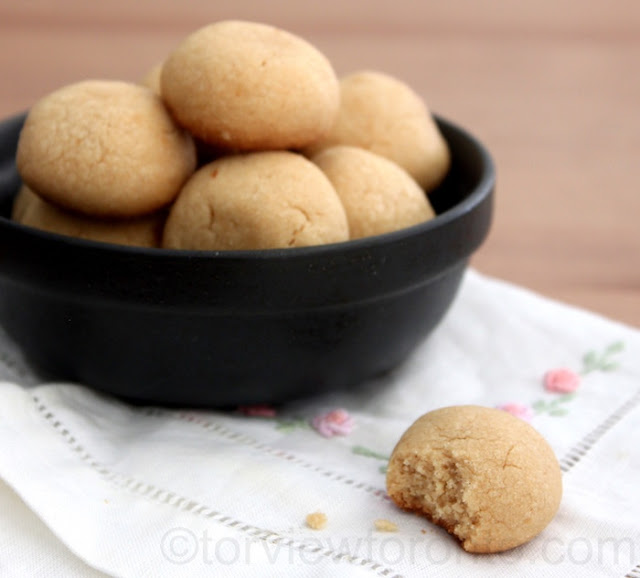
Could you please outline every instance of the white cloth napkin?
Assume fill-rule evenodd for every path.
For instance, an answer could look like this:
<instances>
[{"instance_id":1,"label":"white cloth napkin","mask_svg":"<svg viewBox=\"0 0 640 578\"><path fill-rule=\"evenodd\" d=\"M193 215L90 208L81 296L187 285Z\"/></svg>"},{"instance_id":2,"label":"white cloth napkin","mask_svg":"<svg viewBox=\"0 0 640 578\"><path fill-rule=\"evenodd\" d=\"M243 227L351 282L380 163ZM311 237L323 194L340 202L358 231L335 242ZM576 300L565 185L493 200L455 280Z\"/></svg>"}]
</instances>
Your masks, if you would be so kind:
<instances>
[{"instance_id":1,"label":"white cloth napkin","mask_svg":"<svg viewBox=\"0 0 640 578\"><path fill-rule=\"evenodd\" d=\"M76 384L40 382L5 336L0 339L0 576L172 576L478 576L640 576L640 331L544 298L470 270L450 313L427 341L397 370L352 392L331 394L278 409L253 407L230 413L133 407ZM421 414L444 405L469 403L503 408L529 420L551 443L563 468L564 494L559 513L543 533L528 544L498 555L466 554L452 537L418 516L400 511L385 496L385 462L402 432ZM327 527L315 531L305 524L306 515L315 511L327 514ZM378 531L373 523L380 518L397 524L396 532Z\"/></svg>"}]
</instances>

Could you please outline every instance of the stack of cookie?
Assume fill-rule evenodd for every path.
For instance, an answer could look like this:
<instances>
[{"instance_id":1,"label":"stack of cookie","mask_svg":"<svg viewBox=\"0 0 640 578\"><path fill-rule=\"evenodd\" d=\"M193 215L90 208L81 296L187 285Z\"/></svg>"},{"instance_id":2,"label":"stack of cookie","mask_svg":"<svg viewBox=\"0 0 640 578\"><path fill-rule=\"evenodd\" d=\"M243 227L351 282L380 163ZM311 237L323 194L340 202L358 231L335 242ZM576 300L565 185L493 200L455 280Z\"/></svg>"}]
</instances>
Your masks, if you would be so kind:
<instances>
[{"instance_id":1,"label":"stack of cookie","mask_svg":"<svg viewBox=\"0 0 640 578\"><path fill-rule=\"evenodd\" d=\"M186 37L161 65L152 70L141 85L117 81L85 81L59 89L40 100L30 111L20 137L16 160L24 185L14 205L13 218L24 224L59 233L114 243L176 249L215 250L260 249L307 246L345 241L411 226L435 216L427 196L442 180L449 168L449 150L424 102L410 87L395 78L376 72L359 72L339 80L329 60L305 39L269 25L242 21L222 21L207 26Z\"/></svg>"}]
</instances>

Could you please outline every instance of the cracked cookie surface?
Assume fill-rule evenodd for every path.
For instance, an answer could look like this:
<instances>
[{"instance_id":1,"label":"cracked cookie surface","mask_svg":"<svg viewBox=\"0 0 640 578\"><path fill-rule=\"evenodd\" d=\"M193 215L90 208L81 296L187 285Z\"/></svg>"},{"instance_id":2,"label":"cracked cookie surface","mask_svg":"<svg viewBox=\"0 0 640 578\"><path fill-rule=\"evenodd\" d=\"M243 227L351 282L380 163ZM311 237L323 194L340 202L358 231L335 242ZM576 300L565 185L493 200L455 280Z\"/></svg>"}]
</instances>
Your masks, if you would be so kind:
<instances>
[{"instance_id":1,"label":"cracked cookie surface","mask_svg":"<svg viewBox=\"0 0 640 578\"><path fill-rule=\"evenodd\" d=\"M432 411L422 416L404 433L392 453L387 473L387 489L390 497L401 508L420 513L458 538L468 552L489 553L507 550L529 541L545 528L557 512L562 494L561 471L552 449L543 437L529 424L501 410L477 406L451 406Z\"/></svg>"},{"instance_id":2,"label":"cracked cookie surface","mask_svg":"<svg viewBox=\"0 0 640 578\"><path fill-rule=\"evenodd\" d=\"M349 240L349 233L346 214L338 196L330 182L320 169L301 155L285 151L268 151L226 156L207 164L196 172L185 185L172 207L165 227L163 244L164 248L204 250L247 250L309 246Z\"/></svg>"},{"instance_id":3,"label":"cracked cookie surface","mask_svg":"<svg viewBox=\"0 0 640 578\"><path fill-rule=\"evenodd\" d=\"M294 34L270 25L245 21L230 20L215 22L194 32L184 39L169 56L163 66L160 81L162 96L177 120L200 140L232 152L300 148L316 141L329 132L338 113L340 98L339 83L330 61L310 43Z\"/></svg>"},{"instance_id":4,"label":"cracked cookie surface","mask_svg":"<svg viewBox=\"0 0 640 578\"><path fill-rule=\"evenodd\" d=\"M359 146L393 161L405 169L425 191L430 192L441 182L449 169L451 161L449 148L427 106L421 96L407 84L392 76L377 71L363 70L340 78L340 107L337 118L327 136L306 149L305 154L311 156L329 147L339 145Z\"/></svg>"},{"instance_id":5,"label":"cracked cookie surface","mask_svg":"<svg viewBox=\"0 0 640 578\"><path fill-rule=\"evenodd\" d=\"M349 146L336 146L325 149L310 159L329 177L343 204L348 218L351 239L359 238L391 232L429 220L436 215L425 193L410 175L396 163L362 148Z\"/></svg>"},{"instance_id":6,"label":"cracked cookie surface","mask_svg":"<svg viewBox=\"0 0 640 578\"><path fill-rule=\"evenodd\" d=\"M97 241L122 245L145 247L159 247L166 216L166 210L161 210L144 216L126 219L114 219L94 218L62 209L42 199L23 184L15 200L13 208L12 219L24 225L51 232L68 236Z\"/></svg>"},{"instance_id":7,"label":"cracked cookie surface","mask_svg":"<svg viewBox=\"0 0 640 578\"><path fill-rule=\"evenodd\" d=\"M158 96L145 87L119 81L87 80L63 87L42 98L30 110L20 135L16 161L22 180L43 198L63 208L94 217L120 218L137 217L156 211L172 202L184 182L196 167L195 148L192 137L176 125Z\"/></svg>"}]
</instances>

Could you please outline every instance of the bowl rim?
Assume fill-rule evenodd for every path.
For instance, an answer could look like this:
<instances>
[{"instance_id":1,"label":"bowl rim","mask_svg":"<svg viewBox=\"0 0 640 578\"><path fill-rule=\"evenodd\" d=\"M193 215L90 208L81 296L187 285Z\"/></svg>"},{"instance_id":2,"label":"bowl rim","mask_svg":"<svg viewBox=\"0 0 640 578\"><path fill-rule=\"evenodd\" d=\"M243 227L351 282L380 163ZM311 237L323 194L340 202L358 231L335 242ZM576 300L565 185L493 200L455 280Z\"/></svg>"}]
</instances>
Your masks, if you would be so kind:
<instances>
[{"instance_id":1,"label":"bowl rim","mask_svg":"<svg viewBox=\"0 0 640 578\"><path fill-rule=\"evenodd\" d=\"M452 133L468 143L480 159L481 173L480 178L468 195L451 207L427 221L390 232L349 240L303 247L237 250L175 249L152 247L131 246L74 237L38 229L14 221L9 217L0 214L0 227L8 227L34 238L40 238L49 242L54 241L61 247L69 244L78 250L84 249L128 257L137 255L150 259L169 259L200 260L204 258L219 261L276 261L295 258L306 259L316 256L329 257L333 254L373 250L379 247L404 241L441 228L471 211L485 200L494 190L496 170L494 162L488 150L482 142L465 128L435 113L434 118L442 131L446 133ZM18 122L20 118L26 118L26 112L4 120L4 122Z\"/></svg>"}]
</instances>

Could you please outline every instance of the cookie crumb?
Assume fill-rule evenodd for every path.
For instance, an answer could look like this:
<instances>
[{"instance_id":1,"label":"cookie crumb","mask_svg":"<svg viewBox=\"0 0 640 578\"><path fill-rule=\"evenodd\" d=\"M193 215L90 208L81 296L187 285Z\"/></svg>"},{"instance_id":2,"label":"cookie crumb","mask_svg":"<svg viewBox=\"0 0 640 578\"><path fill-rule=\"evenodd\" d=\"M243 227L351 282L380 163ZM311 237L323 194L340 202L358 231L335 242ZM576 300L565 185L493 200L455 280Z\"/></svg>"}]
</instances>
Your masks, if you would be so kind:
<instances>
[{"instance_id":1,"label":"cookie crumb","mask_svg":"<svg viewBox=\"0 0 640 578\"><path fill-rule=\"evenodd\" d=\"M325 528L327 524L328 519L325 513L319 512L315 512L307 515L306 518L306 523L309 528L316 530L321 530Z\"/></svg>"},{"instance_id":2,"label":"cookie crumb","mask_svg":"<svg viewBox=\"0 0 640 578\"><path fill-rule=\"evenodd\" d=\"M375 529L378 531L387 532L397 532L398 528L397 524L385 519L376 519L374 522Z\"/></svg>"}]
</instances>

